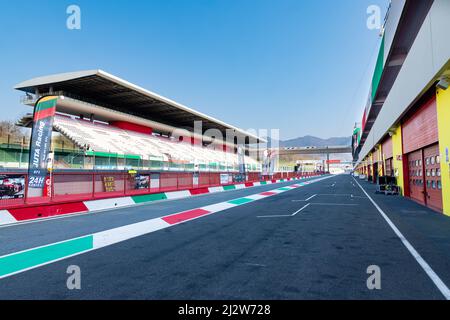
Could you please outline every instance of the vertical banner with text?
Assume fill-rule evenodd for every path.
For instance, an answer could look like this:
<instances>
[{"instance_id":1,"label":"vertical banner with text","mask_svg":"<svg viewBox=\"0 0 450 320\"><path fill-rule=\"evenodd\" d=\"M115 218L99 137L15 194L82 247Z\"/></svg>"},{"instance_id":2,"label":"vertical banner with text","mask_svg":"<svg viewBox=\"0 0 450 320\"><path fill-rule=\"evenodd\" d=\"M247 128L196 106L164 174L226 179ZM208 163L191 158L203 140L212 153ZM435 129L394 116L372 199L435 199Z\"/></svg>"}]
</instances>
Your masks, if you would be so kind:
<instances>
[{"instance_id":1,"label":"vertical banner with text","mask_svg":"<svg viewBox=\"0 0 450 320\"><path fill-rule=\"evenodd\" d=\"M35 192L31 192L30 196L42 196L42 191L45 185L48 167L47 163L51 145L51 140L54 116L56 111L57 97L53 96L46 96L38 100L35 105L33 121L32 134L30 141L30 148L28 186L29 190L34 189L41 190L40 195Z\"/></svg>"},{"instance_id":2,"label":"vertical banner with text","mask_svg":"<svg viewBox=\"0 0 450 320\"><path fill-rule=\"evenodd\" d=\"M239 172L240 174L244 174L246 173L245 162L245 151L244 146L240 145L239 145L237 149L238 159L239 168Z\"/></svg>"}]
</instances>

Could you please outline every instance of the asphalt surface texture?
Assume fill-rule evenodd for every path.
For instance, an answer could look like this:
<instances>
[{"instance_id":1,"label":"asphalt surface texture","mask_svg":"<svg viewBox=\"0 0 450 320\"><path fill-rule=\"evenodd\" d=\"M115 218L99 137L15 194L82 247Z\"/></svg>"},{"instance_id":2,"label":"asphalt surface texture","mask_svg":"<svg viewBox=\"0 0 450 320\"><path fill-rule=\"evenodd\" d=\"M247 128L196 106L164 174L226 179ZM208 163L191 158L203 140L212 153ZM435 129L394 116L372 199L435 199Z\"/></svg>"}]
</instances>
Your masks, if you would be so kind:
<instances>
[{"instance_id":1,"label":"asphalt surface texture","mask_svg":"<svg viewBox=\"0 0 450 320\"><path fill-rule=\"evenodd\" d=\"M262 299L445 299L441 293L357 184L355 179L348 175L340 175L297 189L237 207L169 228L44 266L0 280L0 299L229 299L233 300ZM0 246L3 254L43 244L160 216L165 213L172 213L276 188L283 184L255 188L100 213L0 229ZM374 185L357 180L448 287L450 280L450 219L407 199L394 196L376 195ZM71 264L81 268L81 290L68 290L66 284L68 276L66 270ZM381 290L370 290L367 286L367 268L373 265L379 266L381 273Z\"/></svg>"},{"instance_id":2,"label":"asphalt surface texture","mask_svg":"<svg viewBox=\"0 0 450 320\"><path fill-rule=\"evenodd\" d=\"M179 212L234 199L294 184L295 182L290 181L285 183L273 184L250 188L215 193L174 200L165 200L138 205L130 207L104 211L100 211L87 214L64 216L60 218L28 222L21 224L0 226L0 256L11 253L31 248L77 237L155 218ZM318 177L303 180L300 182L313 180Z\"/></svg>"}]
</instances>

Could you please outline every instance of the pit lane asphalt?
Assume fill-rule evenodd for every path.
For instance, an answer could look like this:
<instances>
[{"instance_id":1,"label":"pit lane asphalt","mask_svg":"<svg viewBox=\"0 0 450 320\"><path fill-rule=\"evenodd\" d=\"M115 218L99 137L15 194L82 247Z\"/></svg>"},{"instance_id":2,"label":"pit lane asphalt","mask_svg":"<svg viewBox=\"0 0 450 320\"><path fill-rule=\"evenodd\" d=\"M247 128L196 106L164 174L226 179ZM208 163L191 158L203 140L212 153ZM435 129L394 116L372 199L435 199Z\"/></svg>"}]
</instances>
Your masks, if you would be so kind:
<instances>
[{"instance_id":1,"label":"pit lane asphalt","mask_svg":"<svg viewBox=\"0 0 450 320\"><path fill-rule=\"evenodd\" d=\"M60 218L37 221L22 224L12 225L8 225L0 227L0 256L19 251L102 231L163 216L192 209L238 198L298 183L291 181L286 183L272 184L250 188L214 193L175 200L166 200L137 205L130 207L111 210L100 211L87 214L64 216ZM314 180L315 178L301 180L301 182Z\"/></svg>"},{"instance_id":2,"label":"pit lane asphalt","mask_svg":"<svg viewBox=\"0 0 450 320\"><path fill-rule=\"evenodd\" d=\"M351 177L342 175L275 196L224 211L193 221L61 261L0 280L0 299L443 299L443 296ZM450 219L403 198L373 195L373 186L364 182L364 187L446 284L450 284L450 252L448 248ZM78 265L81 269L81 290L68 290L66 286L67 277L66 270L69 265ZM381 290L369 290L365 284L369 275L365 272L370 265L378 265L381 269ZM100 214L107 221L110 214L120 216L123 210L133 217L132 210L149 210L145 207L128 208ZM293 217L259 218L260 216L291 215L307 203L311 204ZM82 228L82 220L73 226ZM205 201L208 197L191 199ZM249 189L249 194L256 193L255 189ZM300 201L317 195L307 202ZM242 196L236 192L231 198ZM72 220L83 216L66 219Z\"/></svg>"}]
</instances>

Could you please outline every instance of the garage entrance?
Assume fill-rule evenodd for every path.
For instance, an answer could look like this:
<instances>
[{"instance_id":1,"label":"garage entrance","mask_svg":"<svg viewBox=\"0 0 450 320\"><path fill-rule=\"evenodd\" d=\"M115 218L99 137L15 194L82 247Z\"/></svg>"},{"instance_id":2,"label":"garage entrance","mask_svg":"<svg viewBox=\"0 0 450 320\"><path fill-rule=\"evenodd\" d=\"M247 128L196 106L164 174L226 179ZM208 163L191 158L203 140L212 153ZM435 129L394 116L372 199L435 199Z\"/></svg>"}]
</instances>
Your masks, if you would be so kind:
<instances>
[{"instance_id":1,"label":"garage entrance","mask_svg":"<svg viewBox=\"0 0 450 320\"><path fill-rule=\"evenodd\" d=\"M393 158L390 158L385 160L385 175L391 177L395 176L394 175L393 162Z\"/></svg>"},{"instance_id":2,"label":"garage entrance","mask_svg":"<svg viewBox=\"0 0 450 320\"><path fill-rule=\"evenodd\" d=\"M372 182L374 183L378 183L378 163L374 163L373 166L373 178Z\"/></svg>"},{"instance_id":3,"label":"garage entrance","mask_svg":"<svg viewBox=\"0 0 450 320\"><path fill-rule=\"evenodd\" d=\"M409 176L409 189L410 193L409 196L413 199L421 203L426 205L425 198L424 180L423 171L423 154L421 150L408 154Z\"/></svg>"},{"instance_id":4,"label":"garage entrance","mask_svg":"<svg viewBox=\"0 0 450 320\"><path fill-rule=\"evenodd\" d=\"M424 149L423 154L424 152L425 176L425 190L426 204L430 207L436 210L443 211L442 192L441 171L440 167L440 163L439 144L434 145Z\"/></svg>"},{"instance_id":5,"label":"garage entrance","mask_svg":"<svg viewBox=\"0 0 450 320\"><path fill-rule=\"evenodd\" d=\"M402 126L403 135L403 145L404 151L407 156L408 172L409 177L406 182L409 183L407 195L413 199L435 210L443 211L442 194L442 190L439 149L437 120L436 99L433 97L424 103L412 114L405 120Z\"/></svg>"}]
</instances>

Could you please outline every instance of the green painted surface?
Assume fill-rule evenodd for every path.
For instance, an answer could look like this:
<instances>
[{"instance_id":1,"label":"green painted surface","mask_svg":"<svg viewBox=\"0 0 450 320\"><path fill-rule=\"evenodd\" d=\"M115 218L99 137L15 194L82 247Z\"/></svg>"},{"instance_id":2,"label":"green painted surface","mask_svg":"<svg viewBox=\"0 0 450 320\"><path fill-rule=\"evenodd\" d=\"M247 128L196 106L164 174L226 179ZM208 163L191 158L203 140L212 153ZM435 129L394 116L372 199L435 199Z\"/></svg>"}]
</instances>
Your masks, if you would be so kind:
<instances>
[{"instance_id":1,"label":"green painted surface","mask_svg":"<svg viewBox=\"0 0 450 320\"><path fill-rule=\"evenodd\" d=\"M254 200L246 198L238 198L240 199L236 199L234 200L228 201L228 203L237 205L241 205L246 203L253 202Z\"/></svg>"},{"instance_id":2,"label":"green painted surface","mask_svg":"<svg viewBox=\"0 0 450 320\"><path fill-rule=\"evenodd\" d=\"M288 191L292 189L288 188L280 188L277 190L284 191Z\"/></svg>"},{"instance_id":3,"label":"green painted surface","mask_svg":"<svg viewBox=\"0 0 450 320\"><path fill-rule=\"evenodd\" d=\"M164 193L160 193L158 194L153 194L136 196L132 196L133 201L138 204L140 203L149 202L168 199Z\"/></svg>"},{"instance_id":4,"label":"green painted surface","mask_svg":"<svg viewBox=\"0 0 450 320\"><path fill-rule=\"evenodd\" d=\"M119 158L132 159L136 160L140 160L141 158L141 156L137 155L119 155Z\"/></svg>"},{"instance_id":5,"label":"green painted surface","mask_svg":"<svg viewBox=\"0 0 450 320\"><path fill-rule=\"evenodd\" d=\"M138 155L124 155L112 153L104 152L88 151L87 150L86 155L90 156L103 157L112 158L131 159L140 159L142 158Z\"/></svg>"},{"instance_id":6,"label":"green painted surface","mask_svg":"<svg viewBox=\"0 0 450 320\"><path fill-rule=\"evenodd\" d=\"M266 185L268 183L265 181L260 182L261 185Z\"/></svg>"},{"instance_id":7,"label":"green painted surface","mask_svg":"<svg viewBox=\"0 0 450 320\"><path fill-rule=\"evenodd\" d=\"M6 256L0 258L0 276L6 275L56 260L78 253L89 250L93 248L93 235L88 236L42 247L23 252L21 252Z\"/></svg>"},{"instance_id":8,"label":"green painted surface","mask_svg":"<svg viewBox=\"0 0 450 320\"><path fill-rule=\"evenodd\" d=\"M384 35L381 42L381 43L379 52L375 69L372 81L372 96L371 94L372 101L374 101L380 81L381 81L382 74L384 69L384 50L385 40Z\"/></svg>"},{"instance_id":9,"label":"green painted surface","mask_svg":"<svg viewBox=\"0 0 450 320\"><path fill-rule=\"evenodd\" d=\"M223 186L223 189L226 190L235 190L236 189L235 185L230 185L228 186Z\"/></svg>"}]
</instances>

